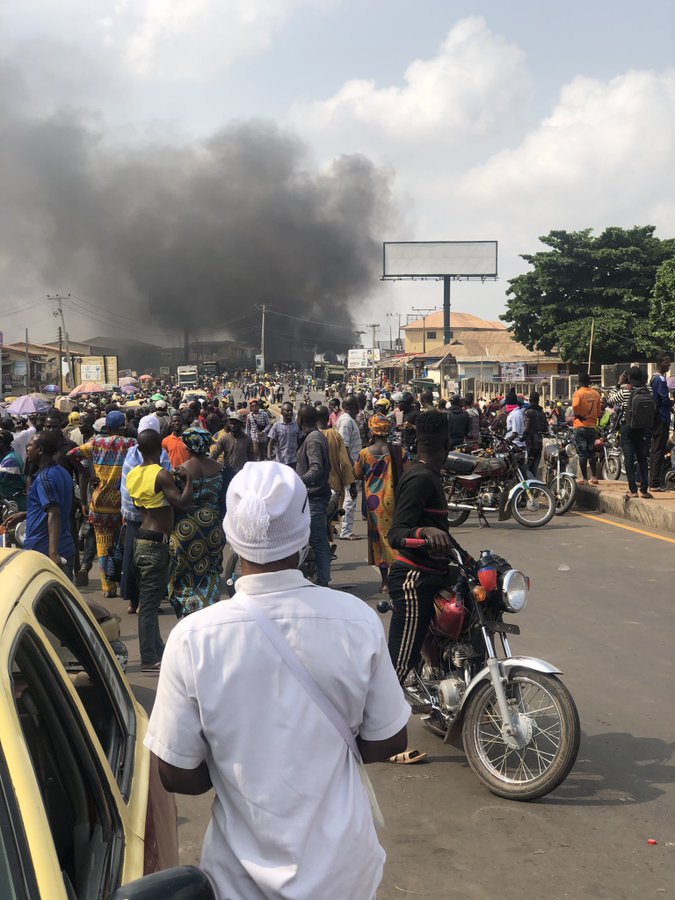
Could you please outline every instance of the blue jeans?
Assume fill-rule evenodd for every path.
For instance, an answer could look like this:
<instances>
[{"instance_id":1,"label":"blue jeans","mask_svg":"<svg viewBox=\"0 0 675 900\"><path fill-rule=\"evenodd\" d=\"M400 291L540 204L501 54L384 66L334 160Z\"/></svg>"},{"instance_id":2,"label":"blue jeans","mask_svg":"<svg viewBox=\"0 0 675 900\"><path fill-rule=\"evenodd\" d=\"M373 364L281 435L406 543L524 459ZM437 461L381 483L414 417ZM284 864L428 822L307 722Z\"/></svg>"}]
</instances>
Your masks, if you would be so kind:
<instances>
[{"instance_id":1,"label":"blue jeans","mask_svg":"<svg viewBox=\"0 0 675 900\"><path fill-rule=\"evenodd\" d=\"M135 569L133 564L134 546L139 527L140 527L140 521L136 521L126 520L126 527L122 570L121 587L121 596L125 600L136 610L139 604L139 592Z\"/></svg>"},{"instance_id":2,"label":"blue jeans","mask_svg":"<svg viewBox=\"0 0 675 900\"><path fill-rule=\"evenodd\" d=\"M327 506L329 498L309 498L310 522L310 545L314 551L319 585L328 586L330 579L331 554L327 534Z\"/></svg>"}]
</instances>

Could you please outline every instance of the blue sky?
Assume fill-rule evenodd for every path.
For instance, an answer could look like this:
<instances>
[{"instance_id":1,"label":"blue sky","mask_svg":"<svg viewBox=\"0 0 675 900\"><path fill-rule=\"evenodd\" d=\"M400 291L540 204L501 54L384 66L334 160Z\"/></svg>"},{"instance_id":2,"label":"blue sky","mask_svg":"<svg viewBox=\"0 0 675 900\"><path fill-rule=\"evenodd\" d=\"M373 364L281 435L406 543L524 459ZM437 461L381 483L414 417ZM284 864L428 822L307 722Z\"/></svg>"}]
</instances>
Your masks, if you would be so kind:
<instances>
[{"instance_id":1,"label":"blue sky","mask_svg":"<svg viewBox=\"0 0 675 900\"><path fill-rule=\"evenodd\" d=\"M537 250L537 236L552 229L655 223L661 236L675 235L675 3L658 0L643 5L625 2L468 2L353 0L115 0L0 0L3 58L18 68L27 87L27 109L37 117L68 106L88 111L105 141L118 145L156 138L178 142L198 140L235 119L268 118L296 132L307 145L311 163L321 166L343 153L363 152L390 173L397 215L384 239L497 239L500 243L500 281L493 285L456 285L456 307L493 318L503 310L506 279L523 269L517 254ZM385 311L442 302L438 285L382 285L375 281L368 301L383 324ZM7 303L10 309L26 303L25 292L55 289L27 278Z\"/></svg>"}]
</instances>

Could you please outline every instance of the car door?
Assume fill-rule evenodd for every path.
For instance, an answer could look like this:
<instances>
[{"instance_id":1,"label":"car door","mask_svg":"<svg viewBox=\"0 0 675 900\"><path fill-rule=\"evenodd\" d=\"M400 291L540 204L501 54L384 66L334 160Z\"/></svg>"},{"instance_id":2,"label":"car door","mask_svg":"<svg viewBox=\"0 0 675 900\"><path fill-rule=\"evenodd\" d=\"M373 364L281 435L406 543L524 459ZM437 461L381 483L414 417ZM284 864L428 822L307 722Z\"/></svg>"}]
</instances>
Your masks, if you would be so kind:
<instances>
[{"instance_id":1,"label":"car door","mask_svg":"<svg viewBox=\"0 0 675 900\"><path fill-rule=\"evenodd\" d=\"M65 580L49 570L37 571L26 585L11 618L14 637L6 656L15 716L23 742L24 770L34 776L32 809L40 837L41 868L51 869L51 890L39 896L55 896L55 883L63 884L64 897L86 900L106 896L120 884L144 874L143 847L149 783L149 755L141 746L146 724L110 649L91 616ZM42 828L34 807L36 791L42 814Z\"/></svg>"}]
</instances>

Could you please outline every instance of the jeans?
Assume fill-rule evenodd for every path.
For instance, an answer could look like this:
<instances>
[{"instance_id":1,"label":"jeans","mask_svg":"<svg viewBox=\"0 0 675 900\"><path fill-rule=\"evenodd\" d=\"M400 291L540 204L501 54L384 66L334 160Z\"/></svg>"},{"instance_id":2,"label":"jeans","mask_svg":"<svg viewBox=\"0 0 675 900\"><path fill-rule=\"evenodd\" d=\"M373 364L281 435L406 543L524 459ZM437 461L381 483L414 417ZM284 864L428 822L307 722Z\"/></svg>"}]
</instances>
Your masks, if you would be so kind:
<instances>
[{"instance_id":1,"label":"jeans","mask_svg":"<svg viewBox=\"0 0 675 900\"><path fill-rule=\"evenodd\" d=\"M645 430L639 429L633 429L623 426L621 434L621 442L624 455L625 469L630 492L635 494L637 490L635 467L637 460L641 482L641 490L645 493L648 489L648 470L646 436Z\"/></svg>"},{"instance_id":2,"label":"jeans","mask_svg":"<svg viewBox=\"0 0 675 900\"><path fill-rule=\"evenodd\" d=\"M128 601L134 610L138 609L139 601L139 591L135 568L133 564L134 550L134 546L140 523L136 521L127 520L126 525L124 549L121 584L121 595L124 600Z\"/></svg>"},{"instance_id":3,"label":"jeans","mask_svg":"<svg viewBox=\"0 0 675 900\"><path fill-rule=\"evenodd\" d=\"M595 478L597 470L596 466L595 441L597 437L597 432L596 428L588 427L583 427L578 427L574 429L574 442L577 449L582 478L587 479L587 464L590 460L591 472Z\"/></svg>"},{"instance_id":4,"label":"jeans","mask_svg":"<svg viewBox=\"0 0 675 900\"><path fill-rule=\"evenodd\" d=\"M539 468L542 455L543 447L539 446L538 448L527 448L528 452L528 461L527 466L533 480L537 478Z\"/></svg>"},{"instance_id":5,"label":"jeans","mask_svg":"<svg viewBox=\"0 0 675 900\"><path fill-rule=\"evenodd\" d=\"M136 538L133 558L139 589L139 604L138 627L141 661L141 665L151 665L161 660L164 647L159 628L158 610L164 595L168 581L170 560L168 543Z\"/></svg>"},{"instance_id":6,"label":"jeans","mask_svg":"<svg viewBox=\"0 0 675 900\"><path fill-rule=\"evenodd\" d=\"M331 556L327 533L327 511L328 498L309 498L310 522L310 545L314 552L319 586L328 586L330 579L330 572Z\"/></svg>"},{"instance_id":7,"label":"jeans","mask_svg":"<svg viewBox=\"0 0 675 900\"><path fill-rule=\"evenodd\" d=\"M664 467L664 459L669 433L669 422L657 418L654 424L651 436L651 441L649 465L649 481L652 488L660 487L662 479L661 474Z\"/></svg>"}]
</instances>

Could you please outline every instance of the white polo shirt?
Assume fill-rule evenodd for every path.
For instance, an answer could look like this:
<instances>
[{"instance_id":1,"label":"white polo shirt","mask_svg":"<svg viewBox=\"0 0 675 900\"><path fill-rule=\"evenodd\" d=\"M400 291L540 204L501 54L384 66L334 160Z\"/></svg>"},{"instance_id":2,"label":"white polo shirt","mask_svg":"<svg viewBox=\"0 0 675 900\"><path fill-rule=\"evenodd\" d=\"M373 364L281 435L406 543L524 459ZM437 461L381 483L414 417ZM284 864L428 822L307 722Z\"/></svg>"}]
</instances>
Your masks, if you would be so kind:
<instances>
[{"instance_id":1,"label":"white polo shirt","mask_svg":"<svg viewBox=\"0 0 675 900\"><path fill-rule=\"evenodd\" d=\"M181 619L168 638L145 746L169 764L191 770L206 759L216 795L200 863L214 883L218 897L230 900L320 900L372 900L381 879L385 856L374 829L370 806L353 757L339 734L297 680L236 596ZM257 599L326 694L340 710L354 733L371 742L387 739L402 729L411 715L390 660L382 626L376 614L358 597L311 584L296 569L239 578L236 586Z\"/></svg>"}]
</instances>

